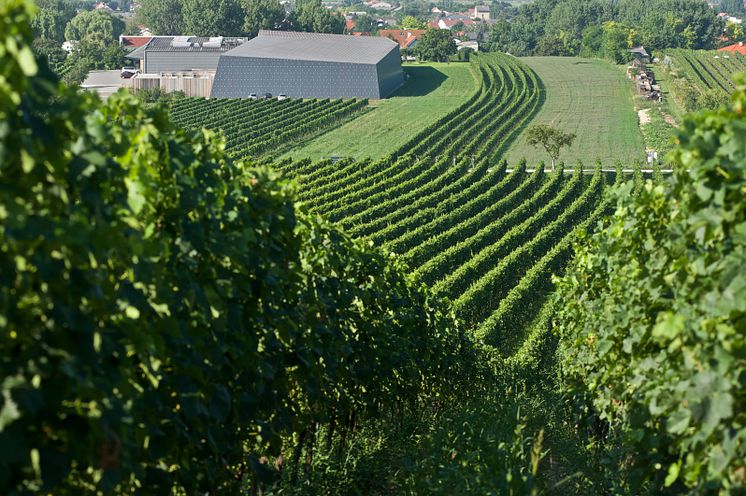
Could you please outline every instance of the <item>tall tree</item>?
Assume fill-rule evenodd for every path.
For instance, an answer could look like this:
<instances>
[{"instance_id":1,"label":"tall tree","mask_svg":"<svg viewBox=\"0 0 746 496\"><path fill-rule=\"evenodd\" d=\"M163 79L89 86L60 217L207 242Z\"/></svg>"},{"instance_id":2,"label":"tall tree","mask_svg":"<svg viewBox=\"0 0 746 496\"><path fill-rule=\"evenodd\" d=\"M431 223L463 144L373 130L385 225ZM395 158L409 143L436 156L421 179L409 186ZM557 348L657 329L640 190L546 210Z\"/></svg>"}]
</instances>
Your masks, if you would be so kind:
<instances>
[{"instance_id":1,"label":"tall tree","mask_svg":"<svg viewBox=\"0 0 746 496\"><path fill-rule=\"evenodd\" d=\"M82 12L73 18L68 24L65 29L65 36L67 40L87 41L95 41L101 43L109 41L117 40L124 30L125 26L122 20L102 10L95 10Z\"/></svg>"},{"instance_id":2,"label":"tall tree","mask_svg":"<svg viewBox=\"0 0 746 496\"><path fill-rule=\"evenodd\" d=\"M303 0L296 3L296 10L293 17L293 29L300 31L323 33L333 33L340 34L344 32L345 24L345 20L343 16L337 13L331 12L322 5L321 0Z\"/></svg>"},{"instance_id":3,"label":"tall tree","mask_svg":"<svg viewBox=\"0 0 746 496\"><path fill-rule=\"evenodd\" d=\"M53 40L60 42L64 41L65 27L76 14L75 6L68 0L41 0L37 3L39 8L31 23L33 29L37 38L41 38Z\"/></svg>"},{"instance_id":4,"label":"tall tree","mask_svg":"<svg viewBox=\"0 0 746 496\"><path fill-rule=\"evenodd\" d=\"M410 15L403 17L400 23L400 27L406 29L427 29L427 23L422 20Z\"/></svg>"},{"instance_id":5,"label":"tall tree","mask_svg":"<svg viewBox=\"0 0 746 496\"><path fill-rule=\"evenodd\" d=\"M61 72L67 57L67 53L61 48L61 44L55 40L41 37L35 39L32 46L34 51L40 58L45 58L50 68L57 73Z\"/></svg>"},{"instance_id":6,"label":"tall tree","mask_svg":"<svg viewBox=\"0 0 746 496\"><path fill-rule=\"evenodd\" d=\"M602 25L603 35L601 48L601 52L598 54L611 61L618 64L624 63L630 60L631 56L629 49L636 40L634 30L618 22L608 21Z\"/></svg>"},{"instance_id":7,"label":"tall tree","mask_svg":"<svg viewBox=\"0 0 746 496\"><path fill-rule=\"evenodd\" d=\"M421 60L442 61L446 61L450 55L455 54L457 50L453 35L450 30L430 29L424 33L417 43L414 49L416 56Z\"/></svg>"},{"instance_id":8,"label":"tall tree","mask_svg":"<svg viewBox=\"0 0 746 496\"><path fill-rule=\"evenodd\" d=\"M185 34L200 36L218 36L223 35L234 36L244 34L244 11L237 0L214 0L210 2L203 0L182 0L182 8Z\"/></svg>"},{"instance_id":9,"label":"tall tree","mask_svg":"<svg viewBox=\"0 0 746 496\"><path fill-rule=\"evenodd\" d=\"M181 0L140 0L139 8L137 10L137 17L139 21L157 35L173 35L184 34L185 30Z\"/></svg>"},{"instance_id":10,"label":"tall tree","mask_svg":"<svg viewBox=\"0 0 746 496\"><path fill-rule=\"evenodd\" d=\"M542 146L549 155L551 159L552 168L554 169L555 163L559 156L562 148L571 146L576 136L575 134L569 133L565 133L558 129L547 125L539 124L530 127L527 131L527 143L532 146Z\"/></svg>"},{"instance_id":11,"label":"tall tree","mask_svg":"<svg viewBox=\"0 0 746 496\"><path fill-rule=\"evenodd\" d=\"M260 29L278 29L282 27L286 18L286 12L284 7L276 0L242 0L241 4L244 14L243 27L243 31L252 37L256 36Z\"/></svg>"},{"instance_id":12,"label":"tall tree","mask_svg":"<svg viewBox=\"0 0 746 496\"><path fill-rule=\"evenodd\" d=\"M355 22L355 26L354 31L364 33L370 33L377 30L377 24L375 20L368 14L364 14L356 17Z\"/></svg>"}]
</instances>

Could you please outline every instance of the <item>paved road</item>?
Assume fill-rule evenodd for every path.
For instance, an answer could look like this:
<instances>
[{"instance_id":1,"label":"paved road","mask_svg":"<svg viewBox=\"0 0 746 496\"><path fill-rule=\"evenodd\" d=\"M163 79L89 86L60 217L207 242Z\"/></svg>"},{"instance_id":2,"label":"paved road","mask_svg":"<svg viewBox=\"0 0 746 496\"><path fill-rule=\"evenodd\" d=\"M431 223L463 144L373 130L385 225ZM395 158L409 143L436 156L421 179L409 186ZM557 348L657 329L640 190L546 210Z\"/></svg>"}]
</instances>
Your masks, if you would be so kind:
<instances>
[{"instance_id":1,"label":"paved road","mask_svg":"<svg viewBox=\"0 0 746 496\"><path fill-rule=\"evenodd\" d=\"M81 87L98 92L101 97L105 99L120 88L124 87L129 89L132 85L132 80L120 78L120 70L104 70L102 71L90 71L86 79L81 85Z\"/></svg>"}]
</instances>

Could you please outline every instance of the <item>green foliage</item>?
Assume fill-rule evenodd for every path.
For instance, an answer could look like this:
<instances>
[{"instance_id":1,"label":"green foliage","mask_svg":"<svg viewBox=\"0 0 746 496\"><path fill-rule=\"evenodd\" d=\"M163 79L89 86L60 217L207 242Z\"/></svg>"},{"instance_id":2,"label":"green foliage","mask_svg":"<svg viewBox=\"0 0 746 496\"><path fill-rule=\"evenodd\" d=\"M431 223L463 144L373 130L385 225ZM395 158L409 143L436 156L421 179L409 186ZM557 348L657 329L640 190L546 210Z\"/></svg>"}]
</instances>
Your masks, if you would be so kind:
<instances>
[{"instance_id":1,"label":"green foliage","mask_svg":"<svg viewBox=\"0 0 746 496\"><path fill-rule=\"evenodd\" d=\"M311 32L340 34L344 32L345 24L344 16L337 13L332 12L321 4L321 0L298 0L296 4L296 9L293 13L292 22L292 30Z\"/></svg>"},{"instance_id":2,"label":"green foliage","mask_svg":"<svg viewBox=\"0 0 746 496\"><path fill-rule=\"evenodd\" d=\"M109 42L116 41L124 30L124 22L117 17L110 14L103 10L95 10L81 12L70 21L65 28L65 38L68 40L74 40L82 42L88 42L103 45Z\"/></svg>"},{"instance_id":3,"label":"green foliage","mask_svg":"<svg viewBox=\"0 0 746 496\"><path fill-rule=\"evenodd\" d=\"M187 98L171 102L171 117L175 123L184 127L196 129L204 128L218 130L226 137L226 153L231 156L241 158L258 155L270 151L274 154L281 147L287 147L294 140L335 125L359 112L367 106L367 99L291 99L281 100L221 99Z\"/></svg>"},{"instance_id":4,"label":"green foliage","mask_svg":"<svg viewBox=\"0 0 746 496\"><path fill-rule=\"evenodd\" d=\"M243 30L247 35L253 37L257 35L260 29L276 29L281 26L286 16L285 7L275 0L242 0L241 5L244 11Z\"/></svg>"},{"instance_id":5,"label":"green foliage","mask_svg":"<svg viewBox=\"0 0 746 496\"><path fill-rule=\"evenodd\" d=\"M356 16L355 20L355 24L354 31L362 33L371 33L377 30L377 24L375 19L371 15L366 14Z\"/></svg>"},{"instance_id":6,"label":"green foliage","mask_svg":"<svg viewBox=\"0 0 746 496\"><path fill-rule=\"evenodd\" d=\"M67 57L67 53L61 48L61 44L56 40L45 38L36 38L33 42L33 48L37 57L46 59L46 61L50 68L58 74L62 72L66 62Z\"/></svg>"},{"instance_id":7,"label":"green foliage","mask_svg":"<svg viewBox=\"0 0 746 496\"><path fill-rule=\"evenodd\" d=\"M628 62L632 57L629 51L637 42L634 29L614 21L610 21L603 24L600 51L595 54L601 56L614 63L619 64Z\"/></svg>"},{"instance_id":8,"label":"green foliage","mask_svg":"<svg viewBox=\"0 0 746 496\"><path fill-rule=\"evenodd\" d=\"M354 412L373 419L384 406L446 393L465 365L462 338L452 319L422 286L414 284L400 263L362 241L355 241L294 205L294 188L271 171L226 159L222 140L210 131L184 131L171 124L164 110L145 110L136 98L120 92L102 103L93 95L58 86L55 77L32 56L26 1L8 0L0 5L0 354L0 445L14 448L0 452L0 493L51 492L58 495L100 492L134 493L146 488L149 494L239 493L246 478L255 480L267 473L258 456L279 453L282 439L314 422Z\"/></svg>"},{"instance_id":9,"label":"green foliage","mask_svg":"<svg viewBox=\"0 0 746 496\"><path fill-rule=\"evenodd\" d=\"M666 70L670 80L669 86L672 97L685 112L706 109L715 109L728 102L729 95L735 89L734 74L746 71L746 57L735 53L726 56L720 52L696 51L679 49L666 51Z\"/></svg>"},{"instance_id":10,"label":"green foliage","mask_svg":"<svg viewBox=\"0 0 746 496\"><path fill-rule=\"evenodd\" d=\"M441 61L446 61L450 55L455 54L457 50L453 36L450 30L428 29L421 37L418 41L414 49L415 54L420 60Z\"/></svg>"},{"instance_id":11,"label":"green foliage","mask_svg":"<svg viewBox=\"0 0 746 496\"><path fill-rule=\"evenodd\" d=\"M196 36L233 36L242 32L244 25L244 12L238 0L213 0L209 2L202 0L181 0L181 11L184 23L184 33Z\"/></svg>"},{"instance_id":12,"label":"green foliage","mask_svg":"<svg viewBox=\"0 0 746 496\"><path fill-rule=\"evenodd\" d=\"M637 193L629 183L615 189L616 211L594 235L578 244L574 261L558 284L556 325L561 338L559 350L560 368L569 391L611 427L609 437L596 440L608 443L608 479L638 494L643 489L651 492L740 494L745 484L746 437L744 392L746 373L746 281L743 270L746 263L746 203L743 195L746 184L746 82L742 78L731 107L686 117L677 135L680 145L671 156L676 171L669 182L661 184L646 183Z\"/></svg>"},{"instance_id":13,"label":"green foliage","mask_svg":"<svg viewBox=\"0 0 746 496\"><path fill-rule=\"evenodd\" d=\"M185 33L185 25L182 0L139 0L139 6L136 14L139 21L150 28L153 33L159 35L168 35L181 34ZM221 33L222 36L227 33Z\"/></svg>"},{"instance_id":14,"label":"green foliage","mask_svg":"<svg viewBox=\"0 0 746 496\"><path fill-rule=\"evenodd\" d=\"M124 57L125 53L118 43L119 36L124 32L125 24L121 19L102 10L83 11L70 21L65 28L65 39L77 41L73 53L65 60L63 68L57 69L58 74L64 74L65 81L69 83L82 83L89 70L114 69L122 67L125 62Z\"/></svg>"},{"instance_id":15,"label":"green foliage","mask_svg":"<svg viewBox=\"0 0 746 496\"><path fill-rule=\"evenodd\" d=\"M642 7L638 0L554 0L547 2L532 2L510 10L492 28L487 46L492 50L506 51L515 55L576 55L580 53L617 59L623 44L629 46L634 42L642 43L649 49L657 49L677 47L707 49L716 47L724 25L704 0L650 0ZM601 46L598 28L608 21L634 28L633 36L624 39L616 29L606 35L608 46L606 50L597 51Z\"/></svg>"},{"instance_id":16,"label":"green foliage","mask_svg":"<svg viewBox=\"0 0 746 496\"><path fill-rule=\"evenodd\" d=\"M427 22L411 15L407 15L402 18L401 22L399 22L399 26L404 29L427 29Z\"/></svg>"},{"instance_id":17,"label":"green foliage","mask_svg":"<svg viewBox=\"0 0 746 496\"><path fill-rule=\"evenodd\" d=\"M543 147L550 157L552 162L554 168L555 162L558 158L562 148L571 146L576 136L574 133L566 133L561 130L545 124L537 124L528 128L526 134L526 142L531 146L539 146Z\"/></svg>"},{"instance_id":18,"label":"green foliage","mask_svg":"<svg viewBox=\"0 0 746 496\"><path fill-rule=\"evenodd\" d=\"M287 29L299 31L330 33L343 33L345 24L344 17L325 8L319 0L304 0L296 2L294 11L288 16L284 6L273 0L220 0L212 3L199 0L142 0L137 12L140 20L158 34L187 33L191 35L213 36L220 35L234 36L238 35L255 36L260 29Z\"/></svg>"},{"instance_id":19,"label":"green foliage","mask_svg":"<svg viewBox=\"0 0 746 496\"><path fill-rule=\"evenodd\" d=\"M51 40L61 43L65 40L65 27L76 14L75 6L68 0L44 0L37 2L39 8L36 12L31 22L36 38Z\"/></svg>"}]
</instances>

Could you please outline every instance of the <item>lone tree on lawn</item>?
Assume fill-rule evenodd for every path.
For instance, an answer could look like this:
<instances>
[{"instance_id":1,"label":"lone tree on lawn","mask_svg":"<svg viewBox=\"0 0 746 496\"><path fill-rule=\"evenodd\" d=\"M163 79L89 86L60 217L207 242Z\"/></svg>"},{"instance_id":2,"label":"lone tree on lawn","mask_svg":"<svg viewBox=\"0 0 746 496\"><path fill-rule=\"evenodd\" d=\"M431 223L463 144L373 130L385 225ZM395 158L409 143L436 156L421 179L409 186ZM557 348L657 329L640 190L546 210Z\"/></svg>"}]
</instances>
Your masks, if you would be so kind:
<instances>
[{"instance_id":1,"label":"lone tree on lawn","mask_svg":"<svg viewBox=\"0 0 746 496\"><path fill-rule=\"evenodd\" d=\"M428 29L418 41L414 48L415 53L420 60L443 61L447 61L449 56L457 52L457 48L452 34L450 30Z\"/></svg>"},{"instance_id":2,"label":"lone tree on lawn","mask_svg":"<svg viewBox=\"0 0 746 496\"><path fill-rule=\"evenodd\" d=\"M527 131L527 143L532 146L536 146L541 145L551 157L552 169L554 169L556 160L559 156L561 149L566 146L571 146L576 136L574 133L565 133L561 130L544 124L539 124L530 127Z\"/></svg>"}]
</instances>

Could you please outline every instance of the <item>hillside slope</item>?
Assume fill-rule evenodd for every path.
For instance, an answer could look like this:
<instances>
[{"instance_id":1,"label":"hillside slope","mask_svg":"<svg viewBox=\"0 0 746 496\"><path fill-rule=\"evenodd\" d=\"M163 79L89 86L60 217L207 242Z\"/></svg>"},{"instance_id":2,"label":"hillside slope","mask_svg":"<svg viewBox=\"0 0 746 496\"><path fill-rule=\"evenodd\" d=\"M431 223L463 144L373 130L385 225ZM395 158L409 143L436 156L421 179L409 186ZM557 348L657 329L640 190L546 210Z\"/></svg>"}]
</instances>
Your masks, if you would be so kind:
<instances>
[{"instance_id":1,"label":"hillside slope","mask_svg":"<svg viewBox=\"0 0 746 496\"><path fill-rule=\"evenodd\" d=\"M632 100L632 88L621 72L607 62L599 60L564 57L529 57L520 59L534 70L546 87L546 101L532 124L548 124L576 134L577 138L571 148L561 151L560 160L573 165L578 159L588 166L600 159L605 165L620 160L628 164L631 160L644 158L644 146ZM507 155L508 162L512 164L525 157L531 165L541 160L548 162L549 158L543 150L528 146L523 135L514 142Z\"/></svg>"},{"instance_id":2,"label":"hillside slope","mask_svg":"<svg viewBox=\"0 0 746 496\"><path fill-rule=\"evenodd\" d=\"M388 99L371 102L372 109L365 114L315 139L310 140L285 153L284 157L319 159L337 155L358 159L370 158L377 159L400 147L421 130L466 101L477 90L477 80L468 63L430 63L403 66L409 79L401 89Z\"/></svg>"}]
</instances>

